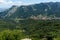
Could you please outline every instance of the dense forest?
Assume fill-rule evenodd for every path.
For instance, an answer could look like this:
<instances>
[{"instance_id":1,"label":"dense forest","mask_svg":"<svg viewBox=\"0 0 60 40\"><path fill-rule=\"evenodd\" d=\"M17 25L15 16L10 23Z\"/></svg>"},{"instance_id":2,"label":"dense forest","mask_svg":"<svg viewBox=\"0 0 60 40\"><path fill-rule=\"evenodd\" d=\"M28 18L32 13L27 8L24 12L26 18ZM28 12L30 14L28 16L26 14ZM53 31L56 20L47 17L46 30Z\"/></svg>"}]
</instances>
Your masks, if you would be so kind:
<instances>
[{"instance_id":1,"label":"dense forest","mask_svg":"<svg viewBox=\"0 0 60 40\"><path fill-rule=\"evenodd\" d=\"M20 40L24 38L31 38L33 40L41 40L45 38L48 40L60 40L60 20L34 20L30 19L26 20L20 20L19 22L13 21L7 21L0 19L0 40Z\"/></svg>"}]
</instances>

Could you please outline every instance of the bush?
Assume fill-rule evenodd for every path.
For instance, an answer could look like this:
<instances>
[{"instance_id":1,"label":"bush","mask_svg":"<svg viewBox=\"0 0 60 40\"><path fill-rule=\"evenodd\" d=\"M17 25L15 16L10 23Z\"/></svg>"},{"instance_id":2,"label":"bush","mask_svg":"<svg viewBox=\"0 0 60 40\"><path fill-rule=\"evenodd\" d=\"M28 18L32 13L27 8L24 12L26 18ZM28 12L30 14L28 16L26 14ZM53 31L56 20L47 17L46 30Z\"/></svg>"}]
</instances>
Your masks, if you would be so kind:
<instances>
[{"instance_id":1,"label":"bush","mask_svg":"<svg viewBox=\"0 0 60 40\"><path fill-rule=\"evenodd\" d=\"M14 31L8 30L4 30L6 31L2 31L0 34L0 40L21 40L24 36L22 32L23 31L17 30L12 30Z\"/></svg>"}]
</instances>

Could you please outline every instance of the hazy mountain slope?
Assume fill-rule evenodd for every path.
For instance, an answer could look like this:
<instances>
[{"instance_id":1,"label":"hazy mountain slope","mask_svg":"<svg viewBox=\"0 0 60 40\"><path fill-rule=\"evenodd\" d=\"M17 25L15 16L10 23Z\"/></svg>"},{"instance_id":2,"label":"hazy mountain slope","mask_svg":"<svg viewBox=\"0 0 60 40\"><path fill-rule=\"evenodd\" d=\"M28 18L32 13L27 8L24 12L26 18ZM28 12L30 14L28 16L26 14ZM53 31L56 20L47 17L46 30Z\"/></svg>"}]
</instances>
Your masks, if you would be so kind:
<instances>
[{"instance_id":1,"label":"hazy mountain slope","mask_svg":"<svg viewBox=\"0 0 60 40\"><path fill-rule=\"evenodd\" d=\"M6 10L8 8L0 8L0 12L2 12Z\"/></svg>"},{"instance_id":2,"label":"hazy mountain slope","mask_svg":"<svg viewBox=\"0 0 60 40\"><path fill-rule=\"evenodd\" d=\"M53 3L55 2L50 2L48 3L43 3L31 5L25 6L19 6L21 7L14 6L12 7L8 10L2 13L4 14L3 17L4 18L17 18L15 17L20 18L24 18L29 17L33 15L37 15L41 14L46 15L54 15L58 17L60 17L60 3L58 2Z\"/></svg>"},{"instance_id":3,"label":"hazy mountain slope","mask_svg":"<svg viewBox=\"0 0 60 40\"><path fill-rule=\"evenodd\" d=\"M14 13L18 7L14 5L13 7L12 5L12 7L8 9L3 12L0 12L1 13L0 16L3 18L9 17L10 15L14 14Z\"/></svg>"}]
</instances>

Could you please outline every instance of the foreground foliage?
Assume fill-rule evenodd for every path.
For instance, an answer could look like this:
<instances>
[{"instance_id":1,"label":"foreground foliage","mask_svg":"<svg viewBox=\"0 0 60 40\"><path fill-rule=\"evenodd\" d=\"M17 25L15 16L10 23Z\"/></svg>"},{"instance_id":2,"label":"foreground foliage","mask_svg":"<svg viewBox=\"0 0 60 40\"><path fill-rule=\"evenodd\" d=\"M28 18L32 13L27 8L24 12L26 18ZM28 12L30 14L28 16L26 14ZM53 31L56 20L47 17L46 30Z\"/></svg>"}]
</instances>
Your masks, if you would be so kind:
<instances>
[{"instance_id":1,"label":"foreground foliage","mask_svg":"<svg viewBox=\"0 0 60 40\"><path fill-rule=\"evenodd\" d=\"M17 23L13 21L11 22L0 21L0 32L1 30L0 35L0 40L21 40L23 38L30 38L34 40L39 40L45 38L48 40L54 40L52 39L56 40L59 40L60 36L60 20L34 20L28 19L30 20L21 20Z\"/></svg>"}]
</instances>

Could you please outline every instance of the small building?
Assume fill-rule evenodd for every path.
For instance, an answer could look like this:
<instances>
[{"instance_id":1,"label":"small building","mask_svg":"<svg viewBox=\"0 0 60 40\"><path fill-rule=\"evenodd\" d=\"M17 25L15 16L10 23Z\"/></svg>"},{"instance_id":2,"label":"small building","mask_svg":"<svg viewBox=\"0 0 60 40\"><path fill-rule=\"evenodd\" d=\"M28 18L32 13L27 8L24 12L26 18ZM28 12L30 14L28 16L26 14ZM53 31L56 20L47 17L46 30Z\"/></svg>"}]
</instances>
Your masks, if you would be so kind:
<instances>
[{"instance_id":1,"label":"small building","mask_svg":"<svg viewBox=\"0 0 60 40\"><path fill-rule=\"evenodd\" d=\"M42 40L47 40L47 38L42 38Z\"/></svg>"},{"instance_id":2,"label":"small building","mask_svg":"<svg viewBox=\"0 0 60 40\"><path fill-rule=\"evenodd\" d=\"M33 40L29 38L23 38L25 39L20 39L23 40Z\"/></svg>"}]
</instances>

